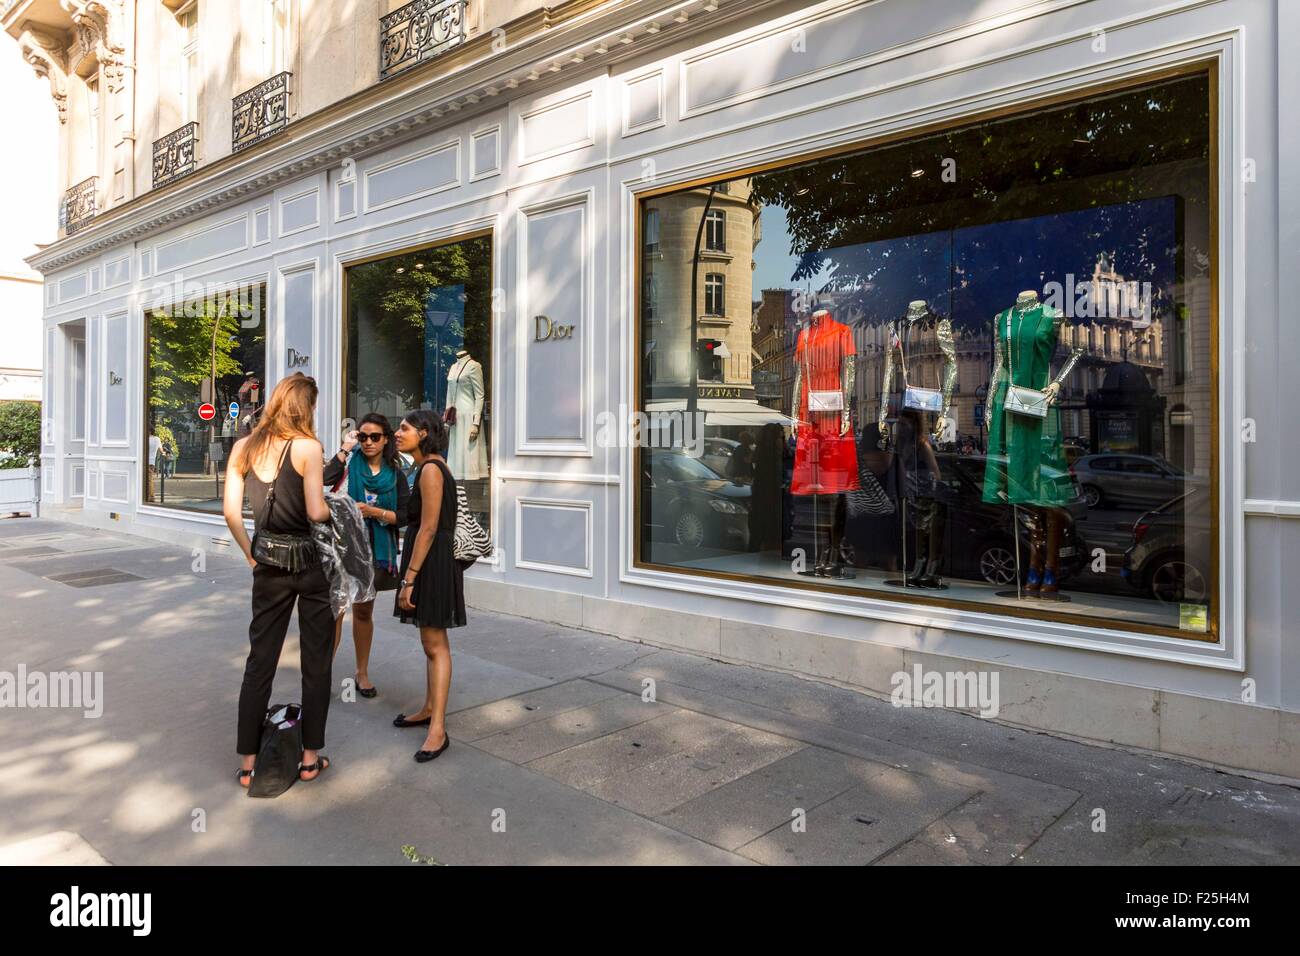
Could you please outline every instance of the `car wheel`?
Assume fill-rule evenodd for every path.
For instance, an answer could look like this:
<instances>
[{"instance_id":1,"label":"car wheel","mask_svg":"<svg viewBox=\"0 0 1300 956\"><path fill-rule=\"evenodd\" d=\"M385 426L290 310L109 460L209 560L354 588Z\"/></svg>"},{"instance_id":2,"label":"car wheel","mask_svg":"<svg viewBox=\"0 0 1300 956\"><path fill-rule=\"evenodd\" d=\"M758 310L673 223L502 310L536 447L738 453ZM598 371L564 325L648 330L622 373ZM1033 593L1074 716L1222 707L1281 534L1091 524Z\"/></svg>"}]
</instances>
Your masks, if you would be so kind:
<instances>
[{"instance_id":1,"label":"car wheel","mask_svg":"<svg viewBox=\"0 0 1300 956\"><path fill-rule=\"evenodd\" d=\"M1150 591L1157 600L1165 603L1200 602L1208 598L1208 583L1203 572L1180 556L1175 555L1161 559L1157 562L1150 575Z\"/></svg>"},{"instance_id":2,"label":"car wheel","mask_svg":"<svg viewBox=\"0 0 1300 956\"><path fill-rule=\"evenodd\" d=\"M1103 498L1100 489L1094 485L1086 484L1081 488L1088 508L1093 509L1097 508L1102 504Z\"/></svg>"},{"instance_id":3,"label":"car wheel","mask_svg":"<svg viewBox=\"0 0 1300 956\"><path fill-rule=\"evenodd\" d=\"M1001 586L1012 584L1016 577L1016 559L1014 553L1002 544L995 544L984 548L979 557L979 569L981 577L988 583Z\"/></svg>"},{"instance_id":4,"label":"car wheel","mask_svg":"<svg viewBox=\"0 0 1300 956\"><path fill-rule=\"evenodd\" d=\"M696 549L703 547L706 535L706 530L704 522L698 514L689 510L681 512L674 526L674 537L677 544L683 548Z\"/></svg>"}]
</instances>

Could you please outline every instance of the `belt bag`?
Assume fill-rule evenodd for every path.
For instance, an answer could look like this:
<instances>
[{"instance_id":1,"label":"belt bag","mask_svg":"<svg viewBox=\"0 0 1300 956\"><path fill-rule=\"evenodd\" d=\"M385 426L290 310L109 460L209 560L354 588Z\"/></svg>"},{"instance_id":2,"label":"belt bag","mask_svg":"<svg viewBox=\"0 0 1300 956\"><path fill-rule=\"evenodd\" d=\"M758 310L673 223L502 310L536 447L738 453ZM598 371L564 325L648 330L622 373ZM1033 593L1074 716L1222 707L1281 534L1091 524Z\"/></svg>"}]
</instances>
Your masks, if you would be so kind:
<instances>
[{"instance_id":1,"label":"belt bag","mask_svg":"<svg viewBox=\"0 0 1300 956\"><path fill-rule=\"evenodd\" d=\"M941 412L943 408L943 399L941 390L907 386L904 391L903 404L906 408L929 412Z\"/></svg>"},{"instance_id":2,"label":"belt bag","mask_svg":"<svg viewBox=\"0 0 1300 956\"><path fill-rule=\"evenodd\" d=\"M1049 408L1046 392L1024 387L1012 385L1008 387L1004 403L1006 411L1020 415L1039 418L1046 418Z\"/></svg>"},{"instance_id":3,"label":"belt bag","mask_svg":"<svg viewBox=\"0 0 1300 956\"><path fill-rule=\"evenodd\" d=\"M314 540L309 536L296 535L261 531L254 535L252 543L253 557L258 563L296 573L306 570L319 561Z\"/></svg>"},{"instance_id":4,"label":"belt bag","mask_svg":"<svg viewBox=\"0 0 1300 956\"><path fill-rule=\"evenodd\" d=\"M844 405L842 392L837 390L833 391L816 391L810 390L808 394L808 411L813 412L839 412L843 410Z\"/></svg>"}]
</instances>

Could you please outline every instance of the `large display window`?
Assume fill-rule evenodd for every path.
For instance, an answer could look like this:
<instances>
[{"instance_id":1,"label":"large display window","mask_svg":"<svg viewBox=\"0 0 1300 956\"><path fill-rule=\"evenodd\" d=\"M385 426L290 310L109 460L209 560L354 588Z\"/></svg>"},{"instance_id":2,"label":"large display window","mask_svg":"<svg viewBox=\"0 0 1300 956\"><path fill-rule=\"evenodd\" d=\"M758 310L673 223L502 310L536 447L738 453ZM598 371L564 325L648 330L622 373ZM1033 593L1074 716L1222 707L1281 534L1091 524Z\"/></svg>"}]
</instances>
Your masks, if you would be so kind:
<instances>
[{"instance_id":1,"label":"large display window","mask_svg":"<svg viewBox=\"0 0 1300 956\"><path fill-rule=\"evenodd\" d=\"M146 450L143 477L144 503L210 512L221 512L227 458L233 443L250 432L268 398L265 382L266 358L265 285L256 285L216 293L145 311Z\"/></svg>"},{"instance_id":2,"label":"large display window","mask_svg":"<svg viewBox=\"0 0 1300 956\"><path fill-rule=\"evenodd\" d=\"M486 530L490 526L490 497L492 238L485 234L402 252L348 265L345 270L345 314L344 416L352 422L371 412L385 415L395 428L410 409L427 408L437 411L448 425L449 439L446 456L450 470L465 490L468 504Z\"/></svg>"},{"instance_id":3,"label":"large display window","mask_svg":"<svg viewBox=\"0 0 1300 956\"><path fill-rule=\"evenodd\" d=\"M769 581L1212 640L1217 634L1217 412L1214 70L1206 65L838 153L645 195L641 200L638 388L645 421L637 453L637 563L708 575Z\"/></svg>"}]
</instances>

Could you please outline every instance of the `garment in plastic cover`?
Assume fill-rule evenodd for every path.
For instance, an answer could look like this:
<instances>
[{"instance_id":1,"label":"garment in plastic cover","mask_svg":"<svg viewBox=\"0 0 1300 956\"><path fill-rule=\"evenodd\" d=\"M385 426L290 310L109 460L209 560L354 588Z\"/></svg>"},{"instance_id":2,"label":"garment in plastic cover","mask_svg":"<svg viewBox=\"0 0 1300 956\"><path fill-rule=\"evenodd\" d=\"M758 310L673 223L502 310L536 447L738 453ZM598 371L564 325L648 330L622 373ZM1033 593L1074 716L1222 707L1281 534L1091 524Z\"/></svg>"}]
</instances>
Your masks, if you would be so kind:
<instances>
[{"instance_id":1,"label":"garment in plastic cover","mask_svg":"<svg viewBox=\"0 0 1300 956\"><path fill-rule=\"evenodd\" d=\"M332 514L330 522L312 522L312 534L329 584L331 608L336 619L352 604L373 601L376 597L373 556L367 526L356 502L348 494L328 492L324 496Z\"/></svg>"}]
</instances>

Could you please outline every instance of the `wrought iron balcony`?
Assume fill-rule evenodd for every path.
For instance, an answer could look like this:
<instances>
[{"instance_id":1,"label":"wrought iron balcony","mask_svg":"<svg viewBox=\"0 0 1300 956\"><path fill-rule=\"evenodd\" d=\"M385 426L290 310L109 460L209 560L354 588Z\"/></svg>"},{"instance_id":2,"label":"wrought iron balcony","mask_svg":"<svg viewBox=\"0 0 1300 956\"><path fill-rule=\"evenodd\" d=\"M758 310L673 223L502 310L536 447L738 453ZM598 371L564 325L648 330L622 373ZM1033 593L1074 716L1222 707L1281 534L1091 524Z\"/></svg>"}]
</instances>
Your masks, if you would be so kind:
<instances>
[{"instance_id":1,"label":"wrought iron balcony","mask_svg":"<svg viewBox=\"0 0 1300 956\"><path fill-rule=\"evenodd\" d=\"M153 144L152 180L155 189L175 181L192 172L196 167L199 123L191 122L157 140Z\"/></svg>"},{"instance_id":2,"label":"wrought iron balcony","mask_svg":"<svg viewBox=\"0 0 1300 956\"><path fill-rule=\"evenodd\" d=\"M93 176L66 190L59 208L59 226L65 236L71 236L89 223L97 213L97 177Z\"/></svg>"},{"instance_id":3,"label":"wrought iron balcony","mask_svg":"<svg viewBox=\"0 0 1300 956\"><path fill-rule=\"evenodd\" d=\"M232 153L261 142L284 129L288 123L291 72L281 72L233 98Z\"/></svg>"},{"instance_id":4,"label":"wrought iron balcony","mask_svg":"<svg viewBox=\"0 0 1300 956\"><path fill-rule=\"evenodd\" d=\"M379 34L380 80L388 79L417 64L433 58L460 44L465 38L466 0L415 0L381 18Z\"/></svg>"}]
</instances>

